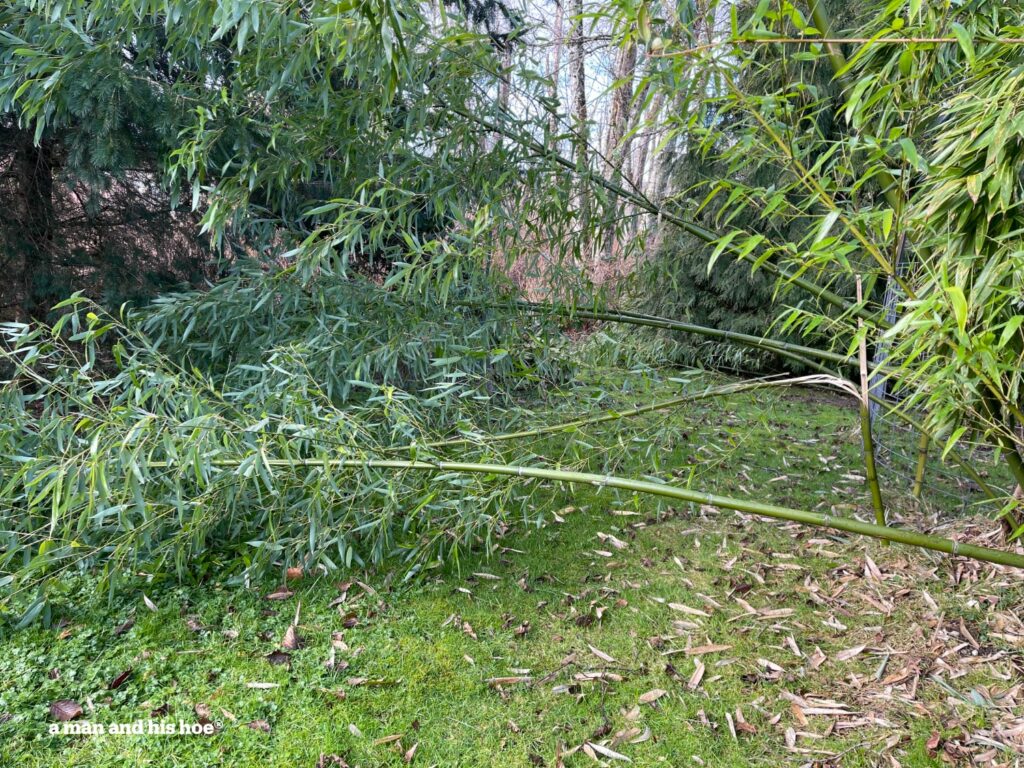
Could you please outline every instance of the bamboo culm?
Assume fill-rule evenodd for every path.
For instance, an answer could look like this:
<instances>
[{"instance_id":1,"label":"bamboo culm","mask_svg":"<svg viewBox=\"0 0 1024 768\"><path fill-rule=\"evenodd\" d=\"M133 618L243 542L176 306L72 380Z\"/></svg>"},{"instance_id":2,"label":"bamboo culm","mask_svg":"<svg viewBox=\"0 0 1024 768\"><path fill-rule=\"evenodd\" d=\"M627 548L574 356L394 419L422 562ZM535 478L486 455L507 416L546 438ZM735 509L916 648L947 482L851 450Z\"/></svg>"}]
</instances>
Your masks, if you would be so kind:
<instances>
[{"instance_id":1,"label":"bamboo culm","mask_svg":"<svg viewBox=\"0 0 1024 768\"><path fill-rule=\"evenodd\" d=\"M886 526L885 510L878 479L874 453L874 444L872 436L870 415L867 402L862 402L859 409L860 413L864 455L866 482L869 487L877 524L881 526Z\"/></svg>"},{"instance_id":2,"label":"bamboo culm","mask_svg":"<svg viewBox=\"0 0 1024 768\"><path fill-rule=\"evenodd\" d=\"M267 467L290 468L381 469L423 471L437 473L477 473L606 487L732 510L744 513L832 529L1011 567L1024 568L1024 555L959 542L913 531L883 526L854 519L794 509L766 503L739 499L657 483L613 476L535 467L495 464L455 462L433 462L406 460L372 460L352 459L322 460L312 459L302 460L264 459ZM238 466L239 460L219 460L211 463L217 466ZM151 462L149 466L155 468L167 466L167 462Z\"/></svg>"},{"instance_id":3,"label":"bamboo culm","mask_svg":"<svg viewBox=\"0 0 1024 768\"><path fill-rule=\"evenodd\" d=\"M871 496L877 524L885 526L885 510L876 467L874 445L871 424L866 343L863 321L858 320L858 326L861 331L859 342L860 401L859 406L866 480ZM861 275L856 277L856 294L859 303L862 299L862 286Z\"/></svg>"},{"instance_id":4,"label":"bamboo culm","mask_svg":"<svg viewBox=\"0 0 1024 768\"><path fill-rule=\"evenodd\" d=\"M808 383L821 383L821 377L798 377L784 380L759 380L710 388L698 392L628 409L610 411L600 416L574 420L544 427L514 432L481 435L477 438L466 436L432 441L420 444L408 444L385 449L386 453L407 452L418 447L427 448L446 448L454 446L482 442L489 444L502 441L539 437L584 427L667 409L694 402L769 387L797 385Z\"/></svg>"}]
</instances>

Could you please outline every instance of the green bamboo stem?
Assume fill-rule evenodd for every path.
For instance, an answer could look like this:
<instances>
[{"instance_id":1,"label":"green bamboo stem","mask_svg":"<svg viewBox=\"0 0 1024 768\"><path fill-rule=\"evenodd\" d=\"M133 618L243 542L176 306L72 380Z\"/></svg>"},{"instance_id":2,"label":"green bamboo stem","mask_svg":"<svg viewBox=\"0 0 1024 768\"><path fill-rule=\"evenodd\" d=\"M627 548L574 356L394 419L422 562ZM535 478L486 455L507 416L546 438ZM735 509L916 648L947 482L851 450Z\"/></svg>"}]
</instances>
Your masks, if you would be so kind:
<instances>
[{"instance_id":1,"label":"green bamboo stem","mask_svg":"<svg viewBox=\"0 0 1024 768\"><path fill-rule=\"evenodd\" d=\"M869 487L877 524L884 527L886 523L885 509L881 494L876 466L873 440L872 436L870 415L867 402L861 402L859 409L860 413L864 455L866 482Z\"/></svg>"},{"instance_id":2,"label":"green bamboo stem","mask_svg":"<svg viewBox=\"0 0 1024 768\"><path fill-rule=\"evenodd\" d=\"M1001 418L1000 399L995 391L991 389L982 397L982 404L992 423L995 427L994 431L996 442L1002 453L1013 478L1017 485L1024 488L1024 463L1017 449L1015 442L1007 433L1012 433L1013 427ZM1019 522L1011 511L1008 515L1011 524L1019 528ZM1001 425L1004 429L998 429Z\"/></svg>"},{"instance_id":3,"label":"green bamboo stem","mask_svg":"<svg viewBox=\"0 0 1024 768\"><path fill-rule=\"evenodd\" d=\"M723 331L661 317L621 311L611 312L601 312L589 310L576 310L566 307L524 302L516 303L534 311L544 308L550 308L560 314L582 316L590 319L653 327L716 338L771 352L825 374L838 376L837 372L821 364L818 360L828 360L844 364L853 364L853 360L849 357L832 352L739 333ZM978 471L955 450L950 450L945 455L963 470L991 500L1001 499L1000 494L988 484ZM887 414L894 416L918 432L933 440L934 436L920 423L907 413L869 392L867 399L885 408ZM1016 452L1012 455L1006 454L1015 478L1024 486L1024 464ZM879 372L886 373L886 368L877 368ZM1015 456L1018 460L1015 466L1012 462Z\"/></svg>"},{"instance_id":4,"label":"green bamboo stem","mask_svg":"<svg viewBox=\"0 0 1024 768\"><path fill-rule=\"evenodd\" d=\"M917 457L912 493L913 499L920 500L922 493L926 466L927 454L930 439L927 433L921 432L918 444Z\"/></svg>"},{"instance_id":5,"label":"green bamboo stem","mask_svg":"<svg viewBox=\"0 0 1024 768\"><path fill-rule=\"evenodd\" d=\"M1019 488L1024 488L1024 464L1013 440L1001 432L998 436L998 441L1006 456L1006 460L1012 474ZM1024 523L1013 509L1007 509L1006 514L1006 522L1013 531L1018 530Z\"/></svg>"},{"instance_id":6,"label":"green bamboo stem","mask_svg":"<svg viewBox=\"0 0 1024 768\"><path fill-rule=\"evenodd\" d=\"M622 323L694 334L722 340L769 351L790 352L813 358L844 364L852 362L848 356L838 353L790 343L768 338L707 327L663 317L619 310L615 311L607 311L573 308L560 305L535 302L517 301L513 305L531 312L540 313L546 312L562 316Z\"/></svg>"},{"instance_id":7,"label":"green bamboo stem","mask_svg":"<svg viewBox=\"0 0 1024 768\"><path fill-rule=\"evenodd\" d=\"M1018 485L1024 486L1024 464L1013 440L1007 436L1000 432L998 436L998 440L999 444L1006 456L1006 460L1011 473Z\"/></svg>"},{"instance_id":8,"label":"green bamboo stem","mask_svg":"<svg viewBox=\"0 0 1024 768\"><path fill-rule=\"evenodd\" d=\"M845 364L854 364L851 358L831 352L754 336L705 327L661 317L623 311L607 312L592 310L580 310L562 306L527 302L515 302L516 306L535 312L547 311L566 316L577 316L611 322L659 328L716 338L774 353L827 375L838 376L836 371L828 368L815 360L829 360ZM966 473L991 500L999 499L1001 495L987 483L970 463L963 459L957 451L951 450L945 455ZM901 420L916 431L935 439L920 423L908 414L869 392L869 400L885 408L887 413ZM1021 476L1024 477L1024 464L1021 464Z\"/></svg>"},{"instance_id":9,"label":"green bamboo stem","mask_svg":"<svg viewBox=\"0 0 1024 768\"><path fill-rule=\"evenodd\" d=\"M854 363L850 358L831 352L754 336L705 327L661 317L621 311L611 312L602 312L594 310L580 310L558 305L515 301L514 306L536 312L546 311L565 316L578 316L610 322L660 328L717 338L771 352L825 374L837 376L837 372L826 367L816 360L828 359L845 364ZM998 500L1002 496L989 485L976 469L955 450L951 450L945 455L963 470L991 500ZM934 436L921 424L907 413L869 392L869 400L883 407L888 415L895 416L919 433L926 434L934 440ZM1024 464L1021 464L1021 477L1024 478ZM474 305L471 301L463 305Z\"/></svg>"},{"instance_id":10,"label":"green bamboo stem","mask_svg":"<svg viewBox=\"0 0 1024 768\"><path fill-rule=\"evenodd\" d=\"M748 382L707 389L698 393L693 393L646 405L620 411L611 411L600 416L573 420L545 427L491 435L485 435L480 438L488 444L509 440L533 438L586 427L656 411L664 410L685 404L762 388L800 383L802 378L779 381L765 380ZM385 449L384 453L395 453L408 451L419 447L426 448L446 448L458 445L475 444L481 441L475 438L463 436L417 444L409 444Z\"/></svg>"},{"instance_id":11,"label":"green bamboo stem","mask_svg":"<svg viewBox=\"0 0 1024 768\"><path fill-rule=\"evenodd\" d=\"M947 458L956 464L977 484L979 488L990 500L995 501L1005 498L1005 494L1001 494L991 487L969 461L965 460L954 448L945 453ZM893 406L881 398L869 392L868 397L870 401L876 403L885 409L886 414L896 417L914 430L934 440L935 438L921 423L902 410ZM802 364L812 369L831 375L837 374L819 363L791 352L779 352L780 356L786 357Z\"/></svg>"},{"instance_id":12,"label":"green bamboo stem","mask_svg":"<svg viewBox=\"0 0 1024 768\"><path fill-rule=\"evenodd\" d=\"M553 469L512 465L438 461L337 459L333 460L307 459L298 460L265 459L267 467L289 468L384 469L434 472L477 473L554 481L569 484L585 484L668 498L678 501L708 505L755 515L831 529L1017 568L1024 568L1024 556L1013 553L959 542L913 531L887 527L854 519L800 510L761 502L739 499L657 483L613 476ZM212 464L226 467L239 466L240 460L213 460ZM149 467L167 467L171 462L150 462Z\"/></svg>"},{"instance_id":13,"label":"green bamboo stem","mask_svg":"<svg viewBox=\"0 0 1024 768\"><path fill-rule=\"evenodd\" d=\"M519 301L512 305L533 312L548 312L564 316L576 316L610 322L659 328L716 338L771 352L825 374L836 376L837 372L821 364L818 360L829 360L845 364L853 364L853 359L831 352L754 336L705 327L661 317L623 311L606 312L594 310L576 309L560 305ZM959 466L991 500L998 500L1004 496L991 487L978 471L955 450L946 452L948 459ZM888 415L894 416L918 432L934 440L934 436L920 423L907 413L869 392L869 400L883 407ZM1020 479L1024 479L1024 463L1018 465ZM473 302L461 302L465 306L480 306ZM1014 476L1018 477L1017 471L1011 466Z\"/></svg>"}]
</instances>

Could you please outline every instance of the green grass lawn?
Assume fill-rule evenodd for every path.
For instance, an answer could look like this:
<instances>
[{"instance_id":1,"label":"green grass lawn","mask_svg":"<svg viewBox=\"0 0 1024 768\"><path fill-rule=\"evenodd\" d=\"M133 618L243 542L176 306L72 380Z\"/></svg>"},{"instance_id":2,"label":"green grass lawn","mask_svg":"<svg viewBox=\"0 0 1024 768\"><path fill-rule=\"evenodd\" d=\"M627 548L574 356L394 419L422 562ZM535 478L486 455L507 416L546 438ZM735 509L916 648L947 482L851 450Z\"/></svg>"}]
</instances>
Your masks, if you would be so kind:
<instances>
[{"instance_id":1,"label":"green grass lawn","mask_svg":"<svg viewBox=\"0 0 1024 768\"><path fill-rule=\"evenodd\" d=\"M57 627L18 631L0 641L0 766L314 766L319 765L568 766L594 763L687 766L928 766L972 759L1011 762L1001 733L1021 712L1013 690L1024 683L1020 620L1024 581L1016 572L707 508L671 507L605 489L541 487L536 496L547 523L508 531L497 552L406 584L386 570L307 576L289 583L290 597L267 600L279 582L252 587L148 585L143 591L106 601L84 577L68 581ZM612 424L602 432L619 474L649 474L651 451L659 454L659 476L737 495L870 518L866 495L856 476L860 452L855 413L835 398L776 392L739 395L648 418L649 439ZM213 735L50 735L50 705L66 698L85 708L77 722L214 722ZM916 511L899 482L887 494L896 514L918 525L933 525L944 496ZM649 382L638 389L619 389L620 400L668 393L666 382ZM990 532L992 522L960 519L942 533ZM301 647L282 653L282 642L297 613Z\"/></svg>"}]
</instances>

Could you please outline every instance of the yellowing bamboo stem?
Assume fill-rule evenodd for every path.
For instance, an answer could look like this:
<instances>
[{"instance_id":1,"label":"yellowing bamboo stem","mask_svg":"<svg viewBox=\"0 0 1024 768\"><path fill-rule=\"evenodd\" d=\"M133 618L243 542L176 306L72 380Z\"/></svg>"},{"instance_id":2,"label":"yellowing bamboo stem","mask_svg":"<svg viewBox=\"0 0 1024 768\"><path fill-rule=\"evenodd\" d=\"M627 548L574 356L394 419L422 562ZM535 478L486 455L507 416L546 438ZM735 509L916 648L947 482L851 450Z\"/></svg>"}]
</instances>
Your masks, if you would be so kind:
<instances>
[{"instance_id":1,"label":"yellowing bamboo stem","mask_svg":"<svg viewBox=\"0 0 1024 768\"><path fill-rule=\"evenodd\" d=\"M860 401L859 405L866 480L869 487L877 524L886 526L885 510L876 469L874 446L872 435L869 405L868 370L865 333L863 321L858 320L858 325L861 332L859 342ZM862 288L861 275L856 277L856 289L858 302L862 302Z\"/></svg>"}]
</instances>

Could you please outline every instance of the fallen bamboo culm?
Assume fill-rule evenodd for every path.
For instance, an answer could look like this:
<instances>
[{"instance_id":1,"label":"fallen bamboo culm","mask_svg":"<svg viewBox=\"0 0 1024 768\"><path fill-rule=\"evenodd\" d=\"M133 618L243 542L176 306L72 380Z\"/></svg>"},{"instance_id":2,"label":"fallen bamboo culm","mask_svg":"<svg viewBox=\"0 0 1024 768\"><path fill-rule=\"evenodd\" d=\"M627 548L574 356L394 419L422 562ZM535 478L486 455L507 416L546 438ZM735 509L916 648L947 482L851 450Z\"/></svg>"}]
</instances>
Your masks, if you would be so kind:
<instances>
[{"instance_id":1,"label":"fallen bamboo culm","mask_svg":"<svg viewBox=\"0 0 1024 768\"><path fill-rule=\"evenodd\" d=\"M373 459L297 460L260 458L268 468L292 468L385 469L435 472L476 473L546 480L571 484L585 484L618 489L738 511L745 513L832 529L997 564L1024 569L1024 555L959 542L913 531L869 523L851 518L793 509L777 505L729 497L662 484L613 476L536 467L496 464ZM217 466L238 466L242 461L227 459L211 462ZM170 462L150 462L151 467L166 467Z\"/></svg>"}]
</instances>

